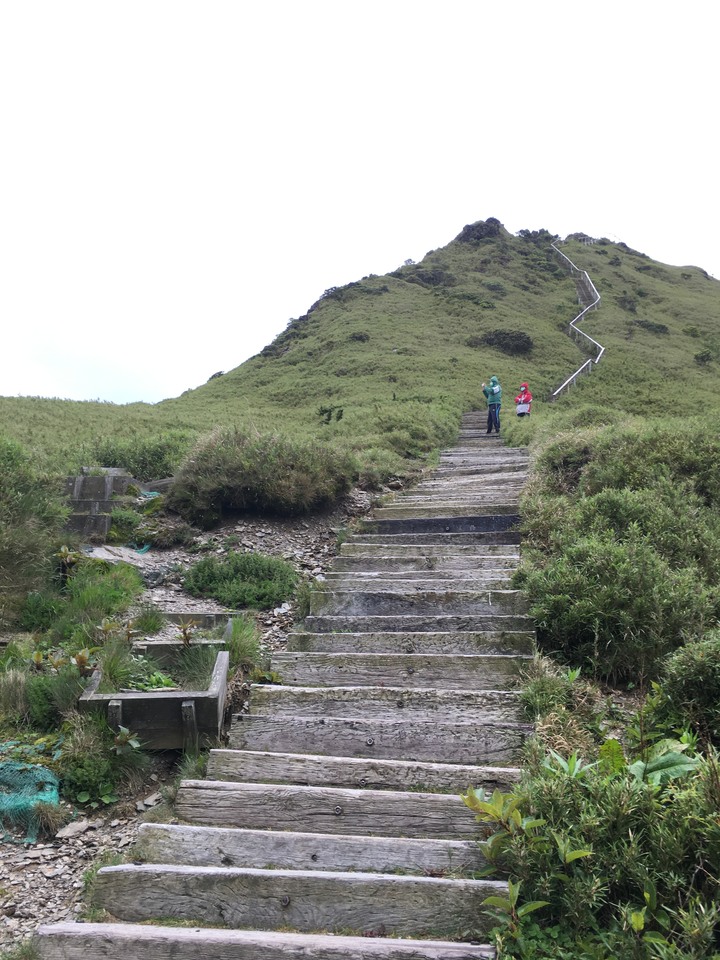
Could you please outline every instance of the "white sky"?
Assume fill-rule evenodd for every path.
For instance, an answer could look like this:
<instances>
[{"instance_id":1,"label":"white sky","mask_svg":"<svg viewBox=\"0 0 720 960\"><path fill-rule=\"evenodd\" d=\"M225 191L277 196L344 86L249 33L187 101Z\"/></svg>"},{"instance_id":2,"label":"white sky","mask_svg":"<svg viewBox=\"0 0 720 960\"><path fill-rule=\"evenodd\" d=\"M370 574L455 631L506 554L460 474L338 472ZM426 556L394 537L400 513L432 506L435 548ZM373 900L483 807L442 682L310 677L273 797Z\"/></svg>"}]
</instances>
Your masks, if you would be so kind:
<instances>
[{"instance_id":1,"label":"white sky","mask_svg":"<svg viewBox=\"0 0 720 960\"><path fill-rule=\"evenodd\" d=\"M562 236L578 231L618 239L664 263L697 265L720 278L717 136L717 5L694 0L678 3L607 0L601 5L555 0L265 0L60 0L0 0L0 394L154 402L202 384L217 370L230 370L261 349L329 287L388 271L452 240L466 223L495 216L511 231L545 228Z\"/></svg>"}]
</instances>

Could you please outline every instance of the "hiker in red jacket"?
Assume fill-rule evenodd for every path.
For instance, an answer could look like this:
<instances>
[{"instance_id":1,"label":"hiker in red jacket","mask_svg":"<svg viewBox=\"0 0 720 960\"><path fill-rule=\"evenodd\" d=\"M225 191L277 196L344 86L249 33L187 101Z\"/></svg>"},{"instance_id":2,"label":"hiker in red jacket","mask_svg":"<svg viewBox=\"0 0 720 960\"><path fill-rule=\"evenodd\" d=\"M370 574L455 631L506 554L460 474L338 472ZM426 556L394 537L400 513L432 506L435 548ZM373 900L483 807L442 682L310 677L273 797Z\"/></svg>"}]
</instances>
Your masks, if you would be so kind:
<instances>
[{"instance_id":1,"label":"hiker in red jacket","mask_svg":"<svg viewBox=\"0 0 720 960\"><path fill-rule=\"evenodd\" d=\"M520 393L515 398L517 414L520 417L528 415L529 416L531 412L532 396L527 383L525 382L521 384Z\"/></svg>"}]
</instances>

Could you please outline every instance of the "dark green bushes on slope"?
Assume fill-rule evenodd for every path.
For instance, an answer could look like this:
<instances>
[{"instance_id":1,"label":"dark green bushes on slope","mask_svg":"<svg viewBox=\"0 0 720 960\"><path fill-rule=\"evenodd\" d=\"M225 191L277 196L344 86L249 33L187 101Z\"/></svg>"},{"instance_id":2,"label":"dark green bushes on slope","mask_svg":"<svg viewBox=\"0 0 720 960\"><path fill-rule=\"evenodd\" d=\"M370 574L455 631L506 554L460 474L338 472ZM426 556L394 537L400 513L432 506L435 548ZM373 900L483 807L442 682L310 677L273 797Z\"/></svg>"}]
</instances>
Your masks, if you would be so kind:
<instances>
[{"instance_id":1,"label":"dark green bushes on slope","mask_svg":"<svg viewBox=\"0 0 720 960\"><path fill-rule=\"evenodd\" d=\"M543 649L557 653L567 662L588 667L597 676L633 682L658 676L663 658L687 641L698 638L717 623L720 612L720 526L716 506L719 496L720 444L703 423L684 424L682 437L678 437L678 425L670 421L665 424L600 428L566 435L550 443L538 458L539 480L523 504L528 559L517 579L529 593Z\"/></svg>"},{"instance_id":2,"label":"dark green bushes on slope","mask_svg":"<svg viewBox=\"0 0 720 960\"><path fill-rule=\"evenodd\" d=\"M720 748L720 630L714 630L702 639L686 646L669 657L664 666L662 689L675 716L680 723L691 726L704 740Z\"/></svg>"},{"instance_id":3,"label":"dark green bushes on slope","mask_svg":"<svg viewBox=\"0 0 720 960\"><path fill-rule=\"evenodd\" d=\"M183 463L168 498L168 507L178 512L188 521L207 529L218 523L224 514L234 512L264 512L277 515L298 515L332 502L349 489L355 470L353 459L329 446L317 442L296 440L278 435L239 430L219 429L200 441Z\"/></svg>"}]
</instances>

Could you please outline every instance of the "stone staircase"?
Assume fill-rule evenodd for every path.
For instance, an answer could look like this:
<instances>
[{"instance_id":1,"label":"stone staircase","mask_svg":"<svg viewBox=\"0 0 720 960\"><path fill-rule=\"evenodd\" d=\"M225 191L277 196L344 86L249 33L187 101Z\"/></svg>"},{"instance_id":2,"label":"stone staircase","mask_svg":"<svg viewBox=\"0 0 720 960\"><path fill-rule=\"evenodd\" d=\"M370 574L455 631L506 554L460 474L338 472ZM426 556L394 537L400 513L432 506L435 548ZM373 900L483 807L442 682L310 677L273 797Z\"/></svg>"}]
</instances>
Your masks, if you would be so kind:
<instances>
[{"instance_id":1,"label":"stone staircase","mask_svg":"<svg viewBox=\"0 0 720 960\"><path fill-rule=\"evenodd\" d=\"M104 542L110 530L112 509L119 504L114 498L125 494L133 480L126 470L119 468L102 468L97 475L84 474L68 477L66 481L65 494L71 506L71 512L67 524L67 529L78 533L84 538L93 542Z\"/></svg>"},{"instance_id":2,"label":"stone staircase","mask_svg":"<svg viewBox=\"0 0 720 960\"><path fill-rule=\"evenodd\" d=\"M235 960L366 958L464 960L494 957L494 950L481 942L490 925L481 903L487 896L506 892L502 882L474 879L484 866L474 816L457 795L469 787L506 788L518 778L517 757L529 727L520 721L515 682L519 665L532 654L534 633L523 598L509 583L518 558L517 501L527 472L527 455L485 435L481 413L464 416L459 446L444 453L434 474L381 509L343 544L331 574L313 598L310 614L292 635L287 652L272 657L283 684L252 688L249 713L234 717L228 748L211 751L207 780L182 782L175 804L180 824L143 824L133 864L101 869L95 883L95 902L120 922L41 926L35 941L42 960L92 960L122 955L129 960L196 960L207 957Z\"/></svg>"}]
</instances>

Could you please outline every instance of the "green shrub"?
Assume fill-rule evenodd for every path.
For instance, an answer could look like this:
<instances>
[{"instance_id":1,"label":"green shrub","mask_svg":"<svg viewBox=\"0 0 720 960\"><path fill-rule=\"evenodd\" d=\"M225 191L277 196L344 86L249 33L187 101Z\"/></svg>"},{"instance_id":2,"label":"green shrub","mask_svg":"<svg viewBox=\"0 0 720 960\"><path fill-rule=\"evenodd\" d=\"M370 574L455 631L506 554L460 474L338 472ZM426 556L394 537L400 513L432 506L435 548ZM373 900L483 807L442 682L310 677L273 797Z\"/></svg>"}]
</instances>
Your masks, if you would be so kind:
<instances>
[{"instance_id":1,"label":"green shrub","mask_svg":"<svg viewBox=\"0 0 720 960\"><path fill-rule=\"evenodd\" d=\"M716 808L720 799L715 759L683 761L681 754L659 753L655 768L671 769L669 757L677 758L671 773L648 783L648 763L629 764L621 755L618 769L608 774L576 757L548 756L528 767L512 794L495 793L491 798L469 790L465 800L484 824L492 824L496 832L481 845L490 862L520 885L515 911L507 910L498 933L504 956L530 958L653 960L664 956L697 960L707 959L718 934L718 911L714 908L720 887L720 845L717 841ZM686 921L688 912L697 917L706 911L710 922L694 926ZM657 941L681 952L654 953ZM538 914L522 904L539 903Z\"/></svg>"},{"instance_id":2,"label":"green shrub","mask_svg":"<svg viewBox=\"0 0 720 960\"><path fill-rule=\"evenodd\" d=\"M350 457L329 446L311 441L302 441L271 434L222 429L201 440L183 464L168 497L168 505L187 520L206 528L213 526L228 512L265 512L281 515L303 514L332 502L349 489L355 466Z\"/></svg>"},{"instance_id":3,"label":"green shrub","mask_svg":"<svg viewBox=\"0 0 720 960\"><path fill-rule=\"evenodd\" d=\"M699 640L690 641L682 648L674 652L664 664L662 688L673 709L685 723L700 733L704 740L720 745L720 630L715 630Z\"/></svg>"},{"instance_id":4,"label":"green shrub","mask_svg":"<svg viewBox=\"0 0 720 960\"><path fill-rule=\"evenodd\" d=\"M607 531L582 537L566 545L564 552L551 558L544 567L526 567L519 578L531 598L531 612L538 624L538 640L543 650L557 652L566 662L589 668L594 675L619 680L637 680L639 676L652 677L658 673L661 660L687 638L702 632L717 614L718 596L697 580L696 571L691 568L674 569L632 527L623 543L618 542Z\"/></svg>"},{"instance_id":5,"label":"green shrub","mask_svg":"<svg viewBox=\"0 0 720 960\"><path fill-rule=\"evenodd\" d=\"M291 564L276 558L254 553L233 553L223 560L213 557L203 558L190 568L185 577L184 587L191 595L212 597L230 608L242 608L265 609L279 605L292 596L298 576Z\"/></svg>"},{"instance_id":6,"label":"green shrub","mask_svg":"<svg viewBox=\"0 0 720 960\"><path fill-rule=\"evenodd\" d=\"M693 358L696 364L703 366L712 362L716 358L710 349L706 349L695 354Z\"/></svg>"}]
</instances>

